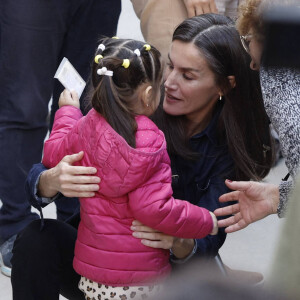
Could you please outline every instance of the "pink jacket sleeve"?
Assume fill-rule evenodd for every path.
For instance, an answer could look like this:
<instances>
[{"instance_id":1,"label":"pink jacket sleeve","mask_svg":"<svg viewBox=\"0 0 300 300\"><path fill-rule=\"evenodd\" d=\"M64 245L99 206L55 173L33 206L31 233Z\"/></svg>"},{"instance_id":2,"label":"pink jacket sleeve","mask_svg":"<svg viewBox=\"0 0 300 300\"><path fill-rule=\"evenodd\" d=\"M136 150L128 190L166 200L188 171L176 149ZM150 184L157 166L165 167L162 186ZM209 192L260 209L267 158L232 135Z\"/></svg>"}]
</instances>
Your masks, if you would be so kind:
<instances>
[{"instance_id":1,"label":"pink jacket sleeve","mask_svg":"<svg viewBox=\"0 0 300 300\"><path fill-rule=\"evenodd\" d=\"M144 224L150 227L170 235L182 238L192 238L199 239L208 235L213 230L213 220L208 210L194 205L186 201L174 199L172 196L173 192L171 186L171 171L167 171L169 179L160 174L152 176L149 182L129 194L129 204L135 218ZM160 178L156 182L152 178Z\"/></svg>"},{"instance_id":2,"label":"pink jacket sleeve","mask_svg":"<svg viewBox=\"0 0 300 300\"><path fill-rule=\"evenodd\" d=\"M71 106L64 106L58 110L55 115L54 125L49 138L44 145L44 152L42 162L47 168L51 168L57 165L64 156L71 153L72 145L76 144L78 135L73 131L76 130L75 126L77 123L83 116L81 112L78 108Z\"/></svg>"}]
</instances>

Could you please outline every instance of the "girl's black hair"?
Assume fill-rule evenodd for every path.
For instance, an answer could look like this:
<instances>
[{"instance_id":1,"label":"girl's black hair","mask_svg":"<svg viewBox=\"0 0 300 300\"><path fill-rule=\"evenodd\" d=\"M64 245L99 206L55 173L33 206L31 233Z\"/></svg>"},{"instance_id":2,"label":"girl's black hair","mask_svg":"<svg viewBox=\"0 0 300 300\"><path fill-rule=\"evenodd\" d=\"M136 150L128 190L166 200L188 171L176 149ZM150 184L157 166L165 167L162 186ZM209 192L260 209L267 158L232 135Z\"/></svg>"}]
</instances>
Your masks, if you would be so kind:
<instances>
[{"instance_id":1,"label":"girl's black hair","mask_svg":"<svg viewBox=\"0 0 300 300\"><path fill-rule=\"evenodd\" d=\"M150 49L146 48L144 42L127 39L104 38L98 43L104 45L96 51L95 56L100 55L97 60L93 62L91 79L93 86L91 98L92 107L104 117L114 130L124 138L130 146L135 147L135 134L137 127L135 119L135 108L137 100L137 88L144 83L149 83L153 89L153 96L155 97L160 88L163 69L160 54L158 50L151 46ZM96 72L104 67L113 72L113 76L100 75ZM123 65L124 59L128 59L131 64L126 69ZM137 49L140 51L140 56L133 52Z\"/></svg>"},{"instance_id":2,"label":"girl's black hair","mask_svg":"<svg viewBox=\"0 0 300 300\"><path fill-rule=\"evenodd\" d=\"M215 83L222 90L224 104L220 115L217 129L220 144L225 142L234 161L236 170L236 179L243 180L253 179L258 180L266 176L273 163L273 155L271 150L271 139L269 127L269 120L264 109L258 74L250 69L250 57L243 49L238 32L230 18L216 14L206 14L185 20L174 30L173 41L177 40L186 43L193 43L205 59L209 67L215 75ZM195 153L189 148L188 137L185 131L185 116L169 116L160 109L155 117L160 124L161 129L165 132L169 153L179 155L186 158L195 159ZM236 86L232 88L227 77L231 75L235 76Z\"/></svg>"}]
</instances>

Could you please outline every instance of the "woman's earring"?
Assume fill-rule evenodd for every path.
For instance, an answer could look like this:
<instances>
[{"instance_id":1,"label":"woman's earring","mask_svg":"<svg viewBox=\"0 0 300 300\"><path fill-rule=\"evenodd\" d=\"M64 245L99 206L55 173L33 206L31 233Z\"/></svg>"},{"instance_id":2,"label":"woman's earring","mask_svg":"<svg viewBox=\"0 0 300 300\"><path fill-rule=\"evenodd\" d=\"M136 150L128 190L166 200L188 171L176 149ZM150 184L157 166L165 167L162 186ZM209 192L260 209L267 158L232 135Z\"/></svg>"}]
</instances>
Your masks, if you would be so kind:
<instances>
[{"instance_id":1,"label":"woman's earring","mask_svg":"<svg viewBox=\"0 0 300 300\"><path fill-rule=\"evenodd\" d=\"M222 101L222 95L220 93L219 101Z\"/></svg>"},{"instance_id":2,"label":"woman's earring","mask_svg":"<svg viewBox=\"0 0 300 300\"><path fill-rule=\"evenodd\" d=\"M147 102L146 107L149 107L149 103L148 104Z\"/></svg>"}]
</instances>

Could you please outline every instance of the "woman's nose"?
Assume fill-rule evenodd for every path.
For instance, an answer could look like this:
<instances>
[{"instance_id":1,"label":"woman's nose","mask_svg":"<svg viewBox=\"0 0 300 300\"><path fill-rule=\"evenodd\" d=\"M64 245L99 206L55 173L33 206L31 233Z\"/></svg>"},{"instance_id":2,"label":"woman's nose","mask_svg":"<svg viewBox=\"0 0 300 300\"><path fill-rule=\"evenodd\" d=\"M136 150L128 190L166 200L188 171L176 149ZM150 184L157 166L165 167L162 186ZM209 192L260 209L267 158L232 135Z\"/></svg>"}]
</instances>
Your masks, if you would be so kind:
<instances>
[{"instance_id":1,"label":"woman's nose","mask_svg":"<svg viewBox=\"0 0 300 300\"><path fill-rule=\"evenodd\" d=\"M165 83L164 84L165 88L172 89L174 89L176 87L176 83L174 71L173 71L166 73Z\"/></svg>"}]
</instances>

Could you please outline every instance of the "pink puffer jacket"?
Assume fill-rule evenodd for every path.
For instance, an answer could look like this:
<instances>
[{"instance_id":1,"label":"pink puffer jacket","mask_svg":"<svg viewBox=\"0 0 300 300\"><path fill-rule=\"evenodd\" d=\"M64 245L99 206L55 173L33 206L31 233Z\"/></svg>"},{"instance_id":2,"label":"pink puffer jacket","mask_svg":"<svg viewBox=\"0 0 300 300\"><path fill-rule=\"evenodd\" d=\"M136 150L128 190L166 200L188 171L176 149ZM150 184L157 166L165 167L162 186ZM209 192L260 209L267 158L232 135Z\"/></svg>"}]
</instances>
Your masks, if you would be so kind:
<instances>
[{"instance_id":1,"label":"pink puffer jacket","mask_svg":"<svg viewBox=\"0 0 300 300\"><path fill-rule=\"evenodd\" d=\"M114 131L102 116L92 109L87 116L83 117L79 109L71 106L64 106L56 113L54 125L50 138L45 142L43 164L48 168L56 165L65 155L76 153L82 150L86 153L79 165L96 167L98 171L97 175L101 178L100 191L92 198L81 198L81 222L79 227L75 250L74 267L79 274L99 283L114 286L139 285L150 283L170 273L169 250L155 249L144 246L139 239L133 237L130 228L132 221L136 219L149 226L170 235L185 238L202 238L211 232L213 224L211 216L207 210L193 205L183 200L177 200L172 197L170 161L166 149L166 142L163 134L151 120L144 116L138 116L136 120L138 125L136 136L136 149L130 147L122 137Z\"/></svg>"}]
</instances>

